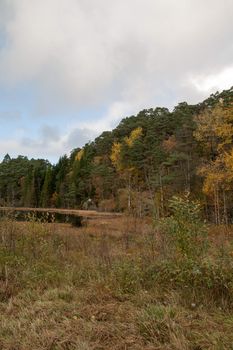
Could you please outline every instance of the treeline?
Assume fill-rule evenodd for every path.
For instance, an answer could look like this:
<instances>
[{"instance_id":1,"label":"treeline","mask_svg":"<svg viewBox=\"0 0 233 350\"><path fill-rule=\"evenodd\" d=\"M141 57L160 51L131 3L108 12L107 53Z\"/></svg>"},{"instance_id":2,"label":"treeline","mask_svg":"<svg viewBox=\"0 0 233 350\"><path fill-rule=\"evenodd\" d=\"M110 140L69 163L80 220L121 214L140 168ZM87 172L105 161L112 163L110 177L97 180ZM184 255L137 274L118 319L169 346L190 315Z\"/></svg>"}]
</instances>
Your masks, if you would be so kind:
<instances>
[{"instance_id":1,"label":"treeline","mask_svg":"<svg viewBox=\"0 0 233 350\"><path fill-rule=\"evenodd\" d=\"M56 165L52 165L46 160L40 159L36 160L21 156L12 159L7 154L0 165L0 204L11 206L85 208L91 205L105 211L129 211L139 216L153 213L158 218L168 215L169 209L169 199L174 195L188 193L192 198L197 199L202 203L206 218L217 223L229 222L233 217L233 88L214 94L203 102L196 105L189 105L184 102L177 105L172 112L165 108L146 109L133 116L123 119L114 130L104 132L92 142L87 144L81 149L74 149L69 156L63 155Z\"/></svg>"}]
</instances>

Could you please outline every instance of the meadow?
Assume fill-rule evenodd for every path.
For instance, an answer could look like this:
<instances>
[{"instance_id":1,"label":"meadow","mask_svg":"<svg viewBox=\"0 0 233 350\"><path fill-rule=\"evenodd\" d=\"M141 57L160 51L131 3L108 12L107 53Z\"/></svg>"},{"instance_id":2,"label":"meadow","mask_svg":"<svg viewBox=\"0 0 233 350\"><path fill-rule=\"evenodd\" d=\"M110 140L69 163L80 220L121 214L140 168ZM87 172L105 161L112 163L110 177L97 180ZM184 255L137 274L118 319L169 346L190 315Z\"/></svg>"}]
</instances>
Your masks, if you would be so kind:
<instances>
[{"instance_id":1,"label":"meadow","mask_svg":"<svg viewBox=\"0 0 233 350\"><path fill-rule=\"evenodd\" d=\"M0 350L57 350L146 349L178 350L233 349L233 264L232 260L233 248L233 229L225 226L202 225L193 219L190 227L183 226L180 220L177 234L169 235L168 230L176 231L175 219L161 222L156 226L150 218L142 219L124 215L114 218L96 218L87 220L82 227L73 227L69 224L51 223L44 221L17 222L8 218L2 218L0 222ZM191 237L187 236L190 228L196 234Z\"/></svg>"}]
</instances>

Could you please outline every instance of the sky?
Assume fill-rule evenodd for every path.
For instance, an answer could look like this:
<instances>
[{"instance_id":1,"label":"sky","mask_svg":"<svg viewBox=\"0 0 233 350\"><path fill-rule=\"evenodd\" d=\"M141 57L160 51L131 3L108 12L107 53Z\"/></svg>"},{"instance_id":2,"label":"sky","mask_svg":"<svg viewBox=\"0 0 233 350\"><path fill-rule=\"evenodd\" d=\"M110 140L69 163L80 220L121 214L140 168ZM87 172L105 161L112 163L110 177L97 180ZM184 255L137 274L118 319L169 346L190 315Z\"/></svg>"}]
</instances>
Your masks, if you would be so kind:
<instances>
[{"instance_id":1,"label":"sky","mask_svg":"<svg viewBox=\"0 0 233 350\"><path fill-rule=\"evenodd\" d=\"M14 157L20 154L32 158L45 158L54 163L62 155L92 140L104 130L110 130L116 126L122 118L137 113L142 109L160 106L171 109L180 102L196 103L201 101L212 93L230 88L233 84L233 0L61 0L0 0L0 160L7 153Z\"/></svg>"}]
</instances>

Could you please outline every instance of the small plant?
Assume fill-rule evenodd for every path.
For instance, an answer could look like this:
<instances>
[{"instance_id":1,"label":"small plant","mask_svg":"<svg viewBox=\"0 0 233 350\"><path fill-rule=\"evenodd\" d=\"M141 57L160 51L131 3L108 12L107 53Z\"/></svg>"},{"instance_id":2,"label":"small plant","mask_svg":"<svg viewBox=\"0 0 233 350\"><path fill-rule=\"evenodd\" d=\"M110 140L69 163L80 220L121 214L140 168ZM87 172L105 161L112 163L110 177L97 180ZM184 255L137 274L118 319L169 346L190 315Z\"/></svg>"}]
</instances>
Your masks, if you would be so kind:
<instances>
[{"instance_id":1,"label":"small plant","mask_svg":"<svg viewBox=\"0 0 233 350\"><path fill-rule=\"evenodd\" d=\"M151 304L146 307L146 309L142 310L139 315L138 320L138 324L140 332L146 341L158 341L163 344L169 342L171 334L174 332L175 324L174 320L176 316L175 310L170 307L166 307L162 305Z\"/></svg>"},{"instance_id":2,"label":"small plant","mask_svg":"<svg viewBox=\"0 0 233 350\"><path fill-rule=\"evenodd\" d=\"M201 218L201 204L197 201L190 200L189 196L188 194L183 197L174 196L170 201L170 207L172 214L169 218L166 218L160 221L159 226L160 230L165 234L169 236L170 240L171 247L175 252L179 256L192 260L197 258L201 256L206 251L207 247L207 229L205 224Z\"/></svg>"}]
</instances>

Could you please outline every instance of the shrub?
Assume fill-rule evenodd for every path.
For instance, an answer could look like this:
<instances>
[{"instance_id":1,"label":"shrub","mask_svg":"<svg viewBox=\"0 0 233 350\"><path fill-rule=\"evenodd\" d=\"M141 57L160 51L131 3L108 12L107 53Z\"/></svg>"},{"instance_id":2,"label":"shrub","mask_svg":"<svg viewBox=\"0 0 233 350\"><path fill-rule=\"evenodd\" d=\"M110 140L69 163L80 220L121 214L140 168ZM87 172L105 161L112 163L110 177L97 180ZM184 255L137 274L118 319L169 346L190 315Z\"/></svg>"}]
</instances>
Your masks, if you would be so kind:
<instances>
[{"instance_id":1,"label":"shrub","mask_svg":"<svg viewBox=\"0 0 233 350\"><path fill-rule=\"evenodd\" d=\"M205 253L207 249L207 229L205 223L201 219L201 207L199 202L190 200L187 194L184 198L175 196L170 201L170 207L172 214L169 218L162 219L159 223L159 229L162 234L167 236L171 251L175 252L176 257L180 257L182 259L186 259L195 260Z\"/></svg>"}]
</instances>

